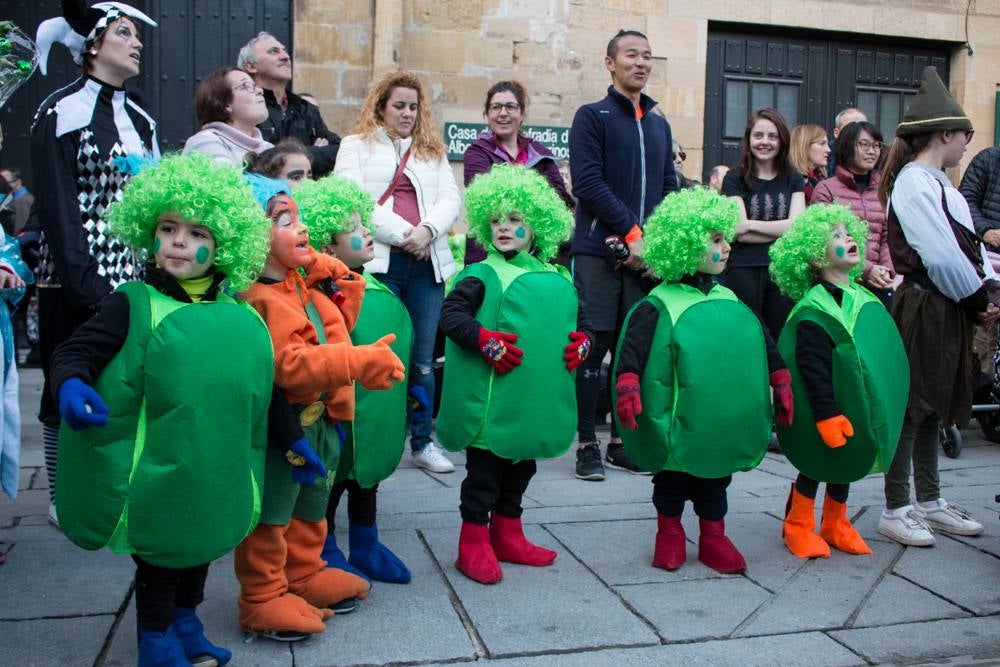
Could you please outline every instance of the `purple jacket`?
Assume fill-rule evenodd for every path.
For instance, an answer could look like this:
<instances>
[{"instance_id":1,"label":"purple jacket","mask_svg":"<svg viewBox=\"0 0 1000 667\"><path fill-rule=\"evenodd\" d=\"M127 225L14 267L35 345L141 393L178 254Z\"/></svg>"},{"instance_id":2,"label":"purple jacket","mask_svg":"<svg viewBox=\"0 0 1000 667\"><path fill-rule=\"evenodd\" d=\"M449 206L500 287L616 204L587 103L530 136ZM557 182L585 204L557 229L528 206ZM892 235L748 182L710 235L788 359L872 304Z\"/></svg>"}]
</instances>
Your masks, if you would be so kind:
<instances>
[{"instance_id":1,"label":"purple jacket","mask_svg":"<svg viewBox=\"0 0 1000 667\"><path fill-rule=\"evenodd\" d=\"M464 185L468 186L476 175L489 172L494 165L505 163L516 164L515 159L511 157L504 148L496 144L491 131L487 130L479 135L475 142L467 149L463 157L464 171ZM541 173L572 212L576 202L567 190L555 157L544 145L523 135L518 136L518 147L526 147L528 156L524 166ZM474 239L466 238L465 264L469 264L481 261L486 258L486 252Z\"/></svg>"},{"instance_id":2,"label":"purple jacket","mask_svg":"<svg viewBox=\"0 0 1000 667\"><path fill-rule=\"evenodd\" d=\"M862 282L866 283L872 266L878 264L888 269L894 277L895 274L890 256L887 238L886 216L877 195L880 178L880 174L873 171L867 188L862 192L858 190L853 174L842 166L838 166L834 177L825 179L816 185L809 203L836 203L849 206L856 216L868 222L869 234L866 245L865 268L862 275Z\"/></svg>"}]
</instances>

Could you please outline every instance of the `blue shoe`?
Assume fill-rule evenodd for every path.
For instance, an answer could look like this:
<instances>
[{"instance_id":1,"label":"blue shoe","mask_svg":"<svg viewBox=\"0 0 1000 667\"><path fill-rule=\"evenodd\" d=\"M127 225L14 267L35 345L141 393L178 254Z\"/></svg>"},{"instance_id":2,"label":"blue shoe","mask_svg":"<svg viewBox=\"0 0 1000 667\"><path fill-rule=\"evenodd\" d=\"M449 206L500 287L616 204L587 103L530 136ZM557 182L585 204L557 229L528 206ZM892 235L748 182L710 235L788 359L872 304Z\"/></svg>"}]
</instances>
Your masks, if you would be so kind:
<instances>
[{"instance_id":1,"label":"blue shoe","mask_svg":"<svg viewBox=\"0 0 1000 667\"><path fill-rule=\"evenodd\" d=\"M411 573L402 561L389 549L378 541L378 530L377 523L370 526L363 526L350 522L349 529L349 540L350 552L349 563L362 572L367 578L392 583L409 583L412 577Z\"/></svg>"},{"instance_id":2,"label":"blue shoe","mask_svg":"<svg viewBox=\"0 0 1000 667\"><path fill-rule=\"evenodd\" d=\"M137 661L138 667L191 667L191 662L186 657L180 640L175 633L172 626L164 631L151 630L138 626L137 631L138 654Z\"/></svg>"},{"instance_id":3,"label":"blue shoe","mask_svg":"<svg viewBox=\"0 0 1000 667\"><path fill-rule=\"evenodd\" d=\"M227 649L214 645L205 637L203 624L197 616L194 608L176 607L174 618L171 628L178 638L182 646L184 655L195 665L208 665L213 663L209 658L214 659L214 663L217 667L221 667L229 662L233 654Z\"/></svg>"},{"instance_id":4,"label":"blue shoe","mask_svg":"<svg viewBox=\"0 0 1000 667\"><path fill-rule=\"evenodd\" d=\"M336 541L336 537L333 531L329 531L320 557L327 563L327 567L339 569L349 572L365 579L370 582L370 578L364 573L355 568L349 563L347 558L339 548Z\"/></svg>"}]
</instances>

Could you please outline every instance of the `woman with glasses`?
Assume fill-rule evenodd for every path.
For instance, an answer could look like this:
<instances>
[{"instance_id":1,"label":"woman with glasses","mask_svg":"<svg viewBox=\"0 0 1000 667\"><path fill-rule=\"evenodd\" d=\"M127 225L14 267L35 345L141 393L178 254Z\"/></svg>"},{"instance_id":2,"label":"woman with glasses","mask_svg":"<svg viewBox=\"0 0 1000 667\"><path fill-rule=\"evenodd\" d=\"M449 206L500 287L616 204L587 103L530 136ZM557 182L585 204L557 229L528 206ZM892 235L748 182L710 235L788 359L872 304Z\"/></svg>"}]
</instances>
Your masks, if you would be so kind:
<instances>
[{"instance_id":1,"label":"woman with glasses","mask_svg":"<svg viewBox=\"0 0 1000 667\"><path fill-rule=\"evenodd\" d=\"M521 129L529 100L524 86L518 81L499 81L487 91L483 112L488 124L488 130L484 131L467 150L463 158L464 170L464 183L467 187L477 175L488 172L497 164L519 164L539 172L555 190L571 211L576 204L568 192L555 157L544 145L522 134ZM486 250L474 240L469 237L466 242L465 263L469 264L486 259Z\"/></svg>"},{"instance_id":2,"label":"woman with glasses","mask_svg":"<svg viewBox=\"0 0 1000 667\"><path fill-rule=\"evenodd\" d=\"M408 380L411 389L419 385L428 398L434 396L433 352L444 293L444 282L457 271L446 237L459 215L461 205L459 193L440 132L436 128L419 78L413 72L398 70L385 73L371 84L353 134L342 139L333 173L358 183L377 202L370 218L375 228L375 256L364 267L402 300L413 322L414 336ZM431 410L409 408L408 416L413 464L436 473L451 473L455 467L431 438L432 424Z\"/></svg>"},{"instance_id":3,"label":"woman with glasses","mask_svg":"<svg viewBox=\"0 0 1000 667\"><path fill-rule=\"evenodd\" d=\"M264 140L257 125L267 118L267 111L262 88L256 85L250 75L242 70L234 68L221 68L211 73L202 80L196 91L194 100L195 110L201 130L187 140L183 148L183 154L194 152L206 154L216 163L230 164L242 169L247 152L261 153L273 145Z\"/></svg>"},{"instance_id":4,"label":"woman with glasses","mask_svg":"<svg viewBox=\"0 0 1000 667\"><path fill-rule=\"evenodd\" d=\"M814 189L810 203L839 203L849 206L853 213L868 223L868 236L865 248L865 265L860 282L878 297L891 312L892 284L895 276L889 252L884 210L878 198L879 174L876 169L880 161L882 148L882 135L873 124L864 121L848 123L841 131L835 148L836 174L818 183Z\"/></svg>"}]
</instances>

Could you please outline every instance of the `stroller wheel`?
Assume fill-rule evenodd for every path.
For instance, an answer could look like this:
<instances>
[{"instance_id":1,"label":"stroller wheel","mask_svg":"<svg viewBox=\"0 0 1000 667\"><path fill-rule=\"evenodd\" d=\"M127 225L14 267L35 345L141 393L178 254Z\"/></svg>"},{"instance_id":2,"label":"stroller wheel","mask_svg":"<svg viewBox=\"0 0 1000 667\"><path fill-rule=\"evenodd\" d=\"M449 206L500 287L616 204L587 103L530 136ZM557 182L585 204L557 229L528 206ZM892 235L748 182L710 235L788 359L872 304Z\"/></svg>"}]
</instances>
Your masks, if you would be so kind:
<instances>
[{"instance_id":1,"label":"stroller wheel","mask_svg":"<svg viewBox=\"0 0 1000 667\"><path fill-rule=\"evenodd\" d=\"M956 425L953 424L940 430L939 438L943 449L948 458L955 458L959 457L962 447L962 437L960 431Z\"/></svg>"},{"instance_id":2,"label":"stroller wheel","mask_svg":"<svg viewBox=\"0 0 1000 667\"><path fill-rule=\"evenodd\" d=\"M991 412L983 412L976 415L977 420L985 437L992 442L996 443L1000 443L1000 412L993 411Z\"/></svg>"}]
</instances>

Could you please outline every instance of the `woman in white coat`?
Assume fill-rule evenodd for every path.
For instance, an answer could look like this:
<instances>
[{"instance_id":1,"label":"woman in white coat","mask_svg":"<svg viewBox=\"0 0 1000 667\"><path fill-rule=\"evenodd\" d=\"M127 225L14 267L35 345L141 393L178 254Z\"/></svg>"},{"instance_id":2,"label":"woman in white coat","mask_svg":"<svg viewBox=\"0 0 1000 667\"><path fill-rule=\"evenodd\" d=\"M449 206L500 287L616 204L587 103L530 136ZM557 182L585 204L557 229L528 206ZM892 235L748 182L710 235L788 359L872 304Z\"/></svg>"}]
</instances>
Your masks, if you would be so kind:
<instances>
[{"instance_id":1,"label":"woman in white coat","mask_svg":"<svg viewBox=\"0 0 1000 667\"><path fill-rule=\"evenodd\" d=\"M334 172L357 183L378 201L371 218L375 226L375 258L364 267L402 299L413 321L414 335L409 382L411 389L419 385L428 399L434 397L433 352L445 282L456 270L446 236L460 213L460 197L441 136L434 127L420 81L414 73L400 70L386 73L371 85L353 134L342 139ZM432 439L430 409L409 413L408 420L411 431L410 443L414 464L433 472L451 472L455 468Z\"/></svg>"}]
</instances>

